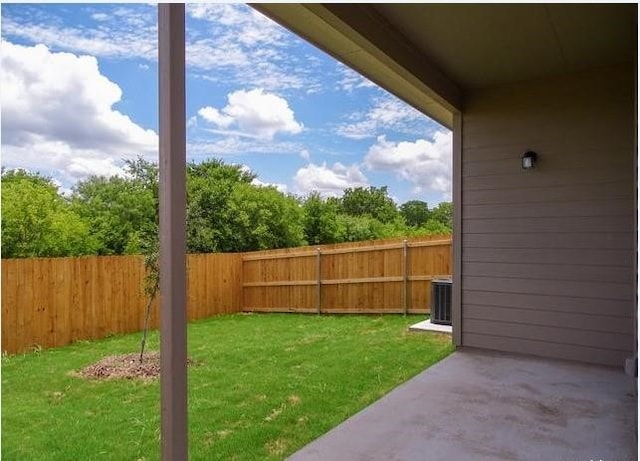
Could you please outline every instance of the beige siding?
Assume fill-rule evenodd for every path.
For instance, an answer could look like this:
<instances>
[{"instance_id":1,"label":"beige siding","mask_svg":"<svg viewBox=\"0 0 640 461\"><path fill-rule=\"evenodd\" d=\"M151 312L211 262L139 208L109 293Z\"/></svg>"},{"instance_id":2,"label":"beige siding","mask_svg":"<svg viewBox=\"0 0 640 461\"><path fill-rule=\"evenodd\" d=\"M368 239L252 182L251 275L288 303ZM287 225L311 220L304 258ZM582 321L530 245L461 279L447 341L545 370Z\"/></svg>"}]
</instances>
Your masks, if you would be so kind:
<instances>
[{"instance_id":1,"label":"beige siding","mask_svg":"<svg viewBox=\"0 0 640 461\"><path fill-rule=\"evenodd\" d=\"M462 345L621 366L634 349L635 271L634 256L635 228L634 75L632 69L612 68L588 73L479 91L469 94L463 116L462 149ZM520 157L525 150L535 150L540 158L534 171L524 172L520 169Z\"/></svg>"}]
</instances>

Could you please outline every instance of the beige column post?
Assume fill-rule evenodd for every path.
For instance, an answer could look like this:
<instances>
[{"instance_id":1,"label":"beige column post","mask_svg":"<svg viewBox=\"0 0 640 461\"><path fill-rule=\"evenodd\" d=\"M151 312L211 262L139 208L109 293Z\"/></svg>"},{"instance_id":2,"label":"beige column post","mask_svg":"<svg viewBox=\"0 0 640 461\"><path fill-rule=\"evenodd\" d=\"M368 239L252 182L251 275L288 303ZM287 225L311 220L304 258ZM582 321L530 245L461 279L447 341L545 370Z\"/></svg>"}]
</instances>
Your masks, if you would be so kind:
<instances>
[{"instance_id":1,"label":"beige column post","mask_svg":"<svg viewBox=\"0 0 640 461\"><path fill-rule=\"evenodd\" d=\"M161 445L162 459L166 461L186 461L188 457L187 429L186 308L186 233L185 227L186 203L185 173L186 155L185 80L185 4L158 4L159 131L160 259L161 333Z\"/></svg>"}]
</instances>

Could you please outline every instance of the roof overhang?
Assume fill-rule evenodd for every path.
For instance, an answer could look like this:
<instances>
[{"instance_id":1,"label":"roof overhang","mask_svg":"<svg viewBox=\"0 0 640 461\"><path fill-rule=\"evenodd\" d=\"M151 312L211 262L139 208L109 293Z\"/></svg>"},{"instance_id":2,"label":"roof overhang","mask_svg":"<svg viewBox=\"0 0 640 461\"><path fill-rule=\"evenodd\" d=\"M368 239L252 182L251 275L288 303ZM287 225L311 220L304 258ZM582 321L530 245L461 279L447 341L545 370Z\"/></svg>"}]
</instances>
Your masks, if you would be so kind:
<instances>
[{"instance_id":1,"label":"roof overhang","mask_svg":"<svg viewBox=\"0 0 640 461\"><path fill-rule=\"evenodd\" d=\"M607 66L633 64L637 59L637 4L400 4L396 3L354 4L254 4L250 5L447 127L452 128L454 114L462 109L464 94L477 89L583 71Z\"/></svg>"},{"instance_id":2,"label":"roof overhang","mask_svg":"<svg viewBox=\"0 0 640 461\"><path fill-rule=\"evenodd\" d=\"M443 125L449 128L453 126L453 114L461 108L462 94L458 86L434 66L380 15L367 4L251 4L251 6L310 42Z\"/></svg>"}]
</instances>

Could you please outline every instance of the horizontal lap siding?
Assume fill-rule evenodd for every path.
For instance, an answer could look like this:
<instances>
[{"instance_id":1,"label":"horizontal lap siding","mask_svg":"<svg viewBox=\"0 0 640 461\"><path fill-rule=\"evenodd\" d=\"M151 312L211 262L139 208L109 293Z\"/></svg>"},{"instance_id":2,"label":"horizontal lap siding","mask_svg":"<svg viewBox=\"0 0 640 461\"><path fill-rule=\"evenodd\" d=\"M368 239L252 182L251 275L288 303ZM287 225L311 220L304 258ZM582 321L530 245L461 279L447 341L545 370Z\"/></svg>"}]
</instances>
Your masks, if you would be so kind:
<instances>
[{"instance_id":1,"label":"horizontal lap siding","mask_svg":"<svg viewBox=\"0 0 640 461\"><path fill-rule=\"evenodd\" d=\"M496 277L490 274L484 277L465 276L465 288L469 290L527 294L562 296L572 296L582 298L589 298L606 300L634 300L633 283L596 283L588 281L561 281L553 279L537 280L522 278Z\"/></svg>"},{"instance_id":2,"label":"horizontal lap siding","mask_svg":"<svg viewBox=\"0 0 640 461\"><path fill-rule=\"evenodd\" d=\"M601 266L591 265L569 264L545 264L523 263L506 263L468 262L463 265L463 271L467 277L485 277L488 273L495 277L505 278L526 279L534 282L538 280L546 281L551 280L559 282L570 281L597 283L633 284L633 274L626 266L616 267L608 266L604 271Z\"/></svg>"},{"instance_id":3,"label":"horizontal lap siding","mask_svg":"<svg viewBox=\"0 0 640 461\"><path fill-rule=\"evenodd\" d=\"M487 306L471 304L467 304L467 318L471 320L505 322L519 324L566 328L573 329L579 324L581 329L596 332L620 333L624 335L628 334L629 318L610 315L605 317L596 314L568 313L551 310L504 308L493 306Z\"/></svg>"},{"instance_id":4,"label":"horizontal lap siding","mask_svg":"<svg viewBox=\"0 0 640 461\"><path fill-rule=\"evenodd\" d=\"M532 340L524 338L488 334L484 332L480 333L465 332L465 343L474 347L484 348L505 351L511 351L568 360L577 360L585 362L618 366L628 356L629 352L601 348L597 345L590 347L571 345L564 342L560 344L540 339Z\"/></svg>"},{"instance_id":5,"label":"horizontal lap siding","mask_svg":"<svg viewBox=\"0 0 640 461\"><path fill-rule=\"evenodd\" d=\"M635 194L633 73L621 68L470 93L463 118L462 194L462 345L622 366L624 358L632 354L634 338L635 285L634 236ZM526 149L538 152L538 163L533 171L522 172L519 159Z\"/></svg>"},{"instance_id":6,"label":"horizontal lap siding","mask_svg":"<svg viewBox=\"0 0 640 461\"><path fill-rule=\"evenodd\" d=\"M524 294L518 293L510 293L502 291L477 291L464 289L462 298L463 304L480 304L488 306L542 310L548 310L556 312L565 312L581 314L590 314L602 316L620 316L629 318L631 324L632 314L629 310L629 302L625 300L609 300L605 303L598 298L581 297L579 292L574 296L561 296L549 294L540 295L528 293Z\"/></svg>"}]
</instances>

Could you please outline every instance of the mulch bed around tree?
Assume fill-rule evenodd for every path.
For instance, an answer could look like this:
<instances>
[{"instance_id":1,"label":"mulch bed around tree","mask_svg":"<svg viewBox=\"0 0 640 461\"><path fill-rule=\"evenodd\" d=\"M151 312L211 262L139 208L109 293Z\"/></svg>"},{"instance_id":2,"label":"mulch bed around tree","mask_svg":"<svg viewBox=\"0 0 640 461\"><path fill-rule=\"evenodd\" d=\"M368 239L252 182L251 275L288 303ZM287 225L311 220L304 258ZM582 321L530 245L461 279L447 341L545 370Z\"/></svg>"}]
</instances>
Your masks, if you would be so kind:
<instances>
[{"instance_id":1,"label":"mulch bed around tree","mask_svg":"<svg viewBox=\"0 0 640 461\"><path fill-rule=\"evenodd\" d=\"M139 353L133 353L107 356L97 362L86 367L75 374L81 377L88 379L106 380L109 379L132 379L151 380L160 376L160 353L156 351L144 353L142 364L140 362ZM188 359L187 363L190 365L194 362Z\"/></svg>"}]
</instances>

